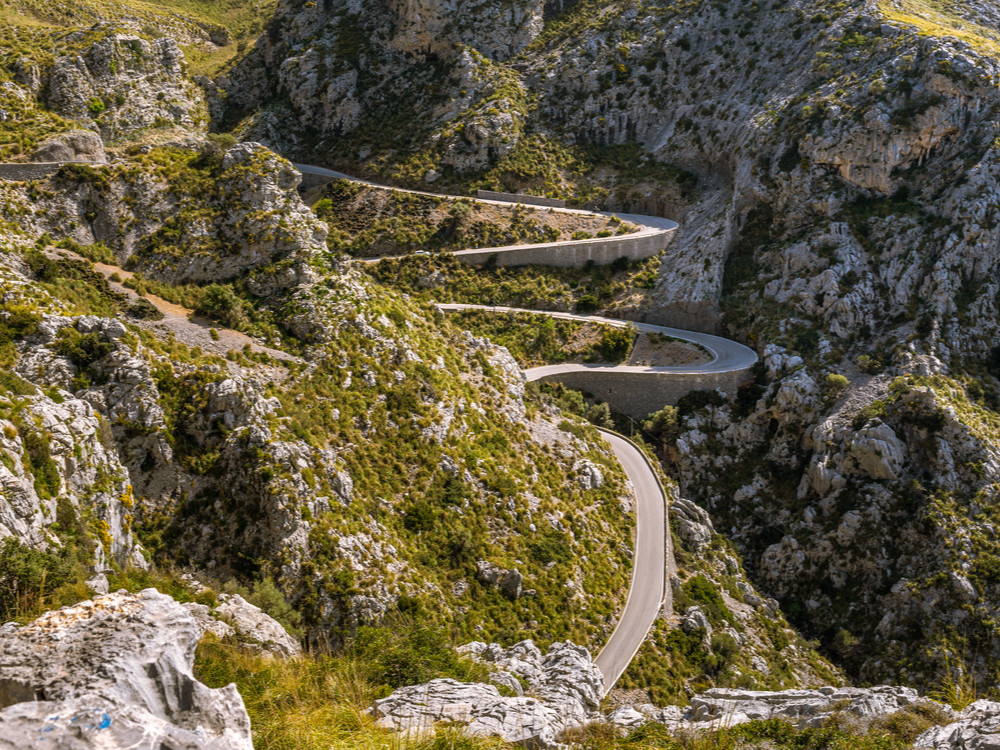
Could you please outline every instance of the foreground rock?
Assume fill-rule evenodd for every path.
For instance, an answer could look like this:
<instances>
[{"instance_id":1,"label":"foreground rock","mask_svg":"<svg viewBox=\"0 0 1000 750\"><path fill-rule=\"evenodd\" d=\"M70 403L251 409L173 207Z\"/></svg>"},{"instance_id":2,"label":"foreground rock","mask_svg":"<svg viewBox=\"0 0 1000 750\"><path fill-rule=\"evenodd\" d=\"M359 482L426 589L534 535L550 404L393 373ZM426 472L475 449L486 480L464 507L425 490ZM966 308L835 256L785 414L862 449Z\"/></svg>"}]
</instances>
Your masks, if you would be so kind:
<instances>
[{"instance_id":1,"label":"foreground rock","mask_svg":"<svg viewBox=\"0 0 1000 750\"><path fill-rule=\"evenodd\" d=\"M150 588L138 594L114 593L46 614L25 627L4 626L0 634L0 748L24 750L32 748L89 748L143 750L252 750L250 723L242 699L234 686L212 690L196 680L191 671L199 630L190 614L171 598Z\"/></svg>"},{"instance_id":2,"label":"foreground rock","mask_svg":"<svg viewBox=\"0 0 1000 750\"><path fill-rule=\"evenodd\" d=\"M958 714L956 721L948 725L935 727L921 734L914 743L914 748L933 748L937 750L993 750L1000 747L1000 703L981 699L971 704Z\"/></svg>"},{"instance_id":3,"label":"foreground rock","mask_svg":"<svg viewBox=\"0 0 1000 750\"><path fill-rule=\"evenodd\" d=\"M757 691L716 688L695 696L678 721L670 718L665 708L662 719L669 727L681 729L698 729L699 725L717 727L721 725L731 726L755 720L782 719L802 729L822 726L832 713L849 714L860 719L888 715L920 703L934 703L921 697L912 688L893 686L881 686L871 688L827 687L811 690Z\"/></svg>"},{"instance_id":4,"label":"foreground rock","mask_svg":"<svg viewBox=\"0 0 1000 750\"><path fill-rule=\"evenodd\" d=\"M432 730L435 723L444 721L464 725L467 734L478 736L497 736L506 741L531 746L554 747L560 733L596 718L603 689L603 677L586 649L571 643L555 643L544 657L531 641L524 641L506 650L494 644L472 643L459 650L475 658L492 663L500 667L493 680L518 694L513 697L504 697L494 685L462 683L451 679L436 679L425 684L402 688L374 704L372 711L380 726L412 734ZM535 697L520 695L522 679Z\"/></svg>"},{"instance_id":5,"label":"foreground rock","mask_svg":"<svg viewBox=\"0 0 1000 750\"><path fill-rule=\"evenodd\" d=\"M623 705L604 715L600 711L604 679L586 649L570 643L555 643L544 656L530 639L506 649L496 644L474 642L460 648L459 652L492 666L491 684L470 684L451 679L437 679L421 685L404 687L374 704L372 711L381 726L414 736L432 732L436 723L460 724L469 736L493 736L528 747L555 747L566 741L563 731L597 722L609 723L623 732L651 723L662 723L675 737L705 732L754 721L776 719L788 722L800 730L825 726L835 715L861 729L876 720L904 710L936 719L943 724L922 734L914 746L946 750L983 750L1000 748L1000 703L978 701L959 715L943 704L921 697L913 688L894 686L863 688L829 686L810 690L759 691L716 688L692 697L689 707L641 705Z\"/></svg>"}]
</instances>

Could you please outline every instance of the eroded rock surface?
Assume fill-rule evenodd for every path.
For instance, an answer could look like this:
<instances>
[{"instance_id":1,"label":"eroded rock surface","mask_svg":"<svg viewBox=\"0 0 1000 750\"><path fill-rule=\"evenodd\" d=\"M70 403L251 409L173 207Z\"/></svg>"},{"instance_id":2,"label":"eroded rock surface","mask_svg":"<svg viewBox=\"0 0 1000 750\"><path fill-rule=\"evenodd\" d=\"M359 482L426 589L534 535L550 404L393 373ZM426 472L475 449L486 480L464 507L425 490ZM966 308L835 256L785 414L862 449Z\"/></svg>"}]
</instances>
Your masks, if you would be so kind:
<instances>
[{"instance_id":1,"label":"eroded rock surface","mask_svg":"<svg viewBox=\"0 0 1000 750\"><path fill-rule=\"evenodd\" d=\"M563 730L582 725L596 716L603 690L603 677L585 648L567 642L554 644L544 657L531 641L524 641L508 649L496 645L474 642L462 647L458 651L499 667L494 682L511 687L524 682L533 697L520 696L504 697L495 685L462 683L451 679L437 679L424 684L402 688L374 704L372 711L381 726L408 733L425 731L444 721L462 724L468 734L476 736L497 736L509 742L532 746L552 747Z\"/></svg>"},{"instance_id":2,"label":"eroded rock surface","mask_svg":"<svg viewBox=\"0 0 1000 750\"><path fill-rule=\"evenodd\" d=\"M958 714L955 722L930 729L919 736L914 744L914 748L932 748L936 750L993 750L1000 747L1000 703L987 700L979 700L971 704Z\"/></svg>"},{"instance_id":3,"label":"eroded rock surface","mask_svg":"<svg viewBox=\"0 0 1000 750\"><path fill-rule=\"evenodd\" d=\"M168 747L178 750L252 750L249 718L235 685L213 690L194 679L191 670L200 631L188 611L170 597L150 588L137 594L114 593L46 614L24 628L4 628L0 639L0 748L23 750L31 748L90 748L157 750Z\"/></svg>"}]
</instances>

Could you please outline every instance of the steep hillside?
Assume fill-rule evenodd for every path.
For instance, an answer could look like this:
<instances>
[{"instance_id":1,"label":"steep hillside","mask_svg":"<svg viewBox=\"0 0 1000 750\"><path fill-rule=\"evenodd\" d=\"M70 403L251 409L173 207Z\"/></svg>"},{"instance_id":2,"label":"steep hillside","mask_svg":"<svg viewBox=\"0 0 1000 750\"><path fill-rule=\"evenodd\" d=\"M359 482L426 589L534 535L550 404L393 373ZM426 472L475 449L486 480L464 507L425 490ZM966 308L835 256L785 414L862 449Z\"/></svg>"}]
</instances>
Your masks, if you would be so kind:
<instances>
[{"instance_id":1,"label":"steep hillside","mask_svg":"<svg viewBox=\"0 0 1000 750\"><path fill-rule=\"evenodd\" d=\"M271 31L224 82L229 121L280 149L410 184L502 186L684 218L683 229L668 251L653 293L636 299L630 314L649 320L727 331L759 348L766 366L735 402L694 409L671 430L666 455L685 492L703 503L738 545L751 576L856 675L870 680L897 679L927 686L970 678L982 689L993 683L1000 636L988 614L997 597L985 563L994 556L990 516L997 478L990 422L997 406L995 253L997 81L995 8L985 3L763 1L654 4L583 2L564 8L522 2L505 14L490 4L481 11L498 19L487 32L459 11L449 17L414 6L280 5Z\"/></svg>"},{"instance_id":2,"label":"steep hillside","mask_svg":"<svg viewBox=\"0 0 1000 750\"><path fill-rule=\"evenodd\" d=\"M527 388L504 340L525 365L576 357L624 358L631 340L577 327L484 316L446 317L431 302L452 301L593 312L723 333L756 348L762 361L737 393L695 392L636 426L672 476L679 571L672 583L677 617L664 613L622 686L660 702L685 703L705 687L778 688L841 682L898 682L953 699L993 693L1000 678L1000 546L996 533L1000 459L1000 328L998 160L1000 13L988 2L695 0L646 4L620 0L407 2L4 1L0 3L0 161L74 162L37 181L0 182L0 536L0 561L26 586L1 611L24 621L41 605L76 602L105 573L143 581L177 566L276 598L315 649L341 649L368 623L433 630L445 641L572 640L598 650L615 623L632 569L633 496L619 464L587 420L610 424L608 409L558 387ZM338 182L302 197L298 173L283 156L429 191L504 189L566 198L572 205L669 215L683 224L661 258L594 269L471 269L435 251L629 231L618 220L566 219L538 209L502 211ZM348 257L398 253L416 256L363 266Z\"/></svg>"}]
</instances>

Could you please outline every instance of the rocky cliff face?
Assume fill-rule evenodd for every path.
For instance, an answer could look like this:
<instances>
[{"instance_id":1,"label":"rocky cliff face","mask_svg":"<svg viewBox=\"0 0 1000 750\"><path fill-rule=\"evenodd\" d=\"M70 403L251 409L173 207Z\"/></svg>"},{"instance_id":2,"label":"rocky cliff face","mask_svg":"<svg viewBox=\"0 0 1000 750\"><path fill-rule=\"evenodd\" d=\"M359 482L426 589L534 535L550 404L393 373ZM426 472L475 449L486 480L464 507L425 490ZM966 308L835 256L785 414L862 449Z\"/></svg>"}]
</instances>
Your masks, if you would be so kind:
<instances>
[{"instance_id":1,"label":"rocky cliff face","mask_svg":"<svg viewBox=\"0 0 1000 750\"><path fill-rule=\"evenodd\" d=\"M148 41L139 36L109 35L79 55L57 59L49 74L47 100L49 107L58 114L98 128L105 140L114 140L144 128L175 124L194 130L207 123L201 91L185 77L184 56L174 39L166 38Z\"/></svg>"}]
</instances>

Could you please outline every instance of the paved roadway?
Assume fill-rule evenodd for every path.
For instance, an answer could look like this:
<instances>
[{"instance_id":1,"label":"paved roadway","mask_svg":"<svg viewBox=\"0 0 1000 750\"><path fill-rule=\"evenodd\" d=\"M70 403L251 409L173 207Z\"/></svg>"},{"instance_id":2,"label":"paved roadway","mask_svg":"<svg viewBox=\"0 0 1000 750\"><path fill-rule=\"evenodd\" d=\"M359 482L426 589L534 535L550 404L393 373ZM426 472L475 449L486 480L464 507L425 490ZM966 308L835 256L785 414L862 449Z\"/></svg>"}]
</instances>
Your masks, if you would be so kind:
<instances>
[{"instance_id":1,"label":"paved roadway","mask_svg":"<svg viewBox=\"0 0 1000 750\"><path fill-rule=\"evenodd\" d=\"M542 243L462 250L451 253L456 256L494 252L499 253L550 246L555 247L570 245L577 243L594 243L602 240L615 241L627 238L636 238L673 232L680 228L678 223L667 218L610 212L590 211L582 209L529 206L538 210L590 216L617 217L623 221L637 226L639 230L628 234L604 238L593 238L585 240L568 240L550 243ZM473 200L480 203L509 207L515 204L511 201L502 201L413 190L383 185L360 179L337 171L315 166L295 163L294 167L304 174L347 180L371 187L437 198ZM357 259L369 263L376 263L383 260L410 256L379 256L381 257Z\"/></svg>"},{"instance_id":2,"label":"paved roadway","mask_svg":"<svg viewBox=\"0 0 1000 750\"><path fill-rule=\"evenodd\" d=\"M600 370L612 371L616 374L627 373L651 373L692 374L719 373L747 369L759 359L753 350L737 342L714 335L650 324L586 315L505 307L454 303L436 303L436 307L444 311L485 310L501 313L527 313L580 322L588 322L620 327L634 326L637 331L662 334L696 344L708 351L713 358L710 362L697 365L663 366L639 366L596 364L560 364L531 368L524 373L529 381L561 373Z\"/></svg>"},{"instance_id":3,"label":"paved roadway","mask_svg":"<svg viewBox=\"0 0 1000 750\"><path fill-rule=\"evenodd\" d=\"M605 694L612 688L637 652L664 605L669 608L669 589L666 585L667 577L675 572L675 564L667 528L667 497L657 475L640 449L621 435L605 430L601 430L633 486L636 503L636 534L631 583L627 601L616 628L595 661L604 676Z\"/></svg>"}]
</instances>

